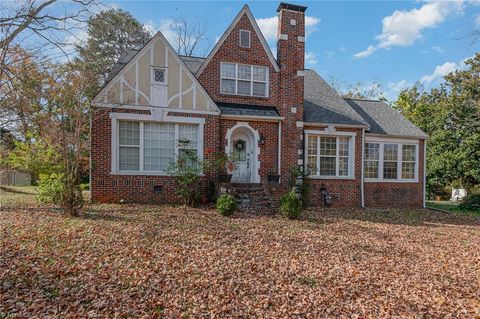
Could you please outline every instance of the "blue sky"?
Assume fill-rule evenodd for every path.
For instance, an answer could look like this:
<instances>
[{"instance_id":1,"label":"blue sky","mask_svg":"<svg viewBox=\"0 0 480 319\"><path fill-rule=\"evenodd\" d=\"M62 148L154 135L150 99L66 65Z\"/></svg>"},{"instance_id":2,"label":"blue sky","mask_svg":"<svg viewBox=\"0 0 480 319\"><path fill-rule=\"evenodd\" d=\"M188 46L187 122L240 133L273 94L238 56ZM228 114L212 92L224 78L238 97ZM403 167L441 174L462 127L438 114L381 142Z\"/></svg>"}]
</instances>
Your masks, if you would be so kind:
<instances>
[{"instance_id":1,"label":"blue sky","mask_svg":"<svg viewBox=\"0 0 480 319\"><path fill-rule=\"evenodd\" d=\"M334 78L341 82L352 84L360 82L365 86L371 85L372 81L378 81L389 99L394 99L401 88L411 85L417 81L422 81L427 88L440 84L442 75L462 66L462 61L480 50L479 46L470 46L471 38L467 36L476 28L480 28L480 2L458 0L454 1L336 1L294 2L308 7L306 12L307 16L306 66L316 70L326 79ZM160 30L167 35L171 31L172 19L180 15L198 23L206 23L208 30L208 42L204 46L211 48L229 25L243 5L247 3L251 9L270 45L275 48L276 18L277 1L228 1L223 2L209 1L172 2L168 1L116 1L109 4L128 11L153 31Z\"/></svg>"}]
</instances>

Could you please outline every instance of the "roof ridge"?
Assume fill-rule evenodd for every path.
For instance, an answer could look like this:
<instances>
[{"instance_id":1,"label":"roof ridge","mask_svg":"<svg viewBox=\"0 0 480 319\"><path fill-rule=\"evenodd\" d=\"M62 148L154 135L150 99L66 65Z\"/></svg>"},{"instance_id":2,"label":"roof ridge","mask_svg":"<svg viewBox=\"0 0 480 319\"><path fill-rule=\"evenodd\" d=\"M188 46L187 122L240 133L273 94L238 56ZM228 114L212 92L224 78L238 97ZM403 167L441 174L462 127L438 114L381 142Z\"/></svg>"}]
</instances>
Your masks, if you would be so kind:
<instances>
[{"instance_id":1,"label":"roof ridge","mask_svg":"<svg viewBox=\"0 0 480 319\"><path fill-rule=\"evenodd\" d=\"M179 57L195 58L206 59L206 57L196 56L183 55L179 55Z\"/></svg>"},{"instance_id":2,"label":"roof ridge","mask_svg":"<svg viewBox=\"0 0 480 319\"><path fill-rule=\"evenodd\" d=\"M384 102L384 101L377 99L372 99L360 98L356 98L342 97L343 99L348 100L366 101L377 102Z\"/></svg>"}]
</instances>

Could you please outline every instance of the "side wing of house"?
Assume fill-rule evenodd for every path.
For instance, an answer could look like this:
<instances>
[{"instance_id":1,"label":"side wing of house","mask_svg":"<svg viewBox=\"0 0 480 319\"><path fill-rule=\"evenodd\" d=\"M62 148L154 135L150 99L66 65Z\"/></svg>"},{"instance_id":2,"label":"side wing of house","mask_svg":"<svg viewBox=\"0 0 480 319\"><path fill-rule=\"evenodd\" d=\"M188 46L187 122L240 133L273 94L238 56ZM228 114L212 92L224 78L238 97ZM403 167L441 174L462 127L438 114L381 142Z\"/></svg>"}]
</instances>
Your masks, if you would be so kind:
<instances>
[{"instance_id":1,"label":"side wing of house","mask_svg":"<svg viewBox=\"0 0 480 319\"><path fill-rule=\"evenodd\" d=\"M116 68L118 73L110 76L111 79L95 98L93 104L97 106L116 107L120 106L137 107L152 107L175 108L189 110L218 112L217 108L206 92L178 56L161 33L157 33L149 42L149 43L124 65Z\"/></svg>"}]
</instances>

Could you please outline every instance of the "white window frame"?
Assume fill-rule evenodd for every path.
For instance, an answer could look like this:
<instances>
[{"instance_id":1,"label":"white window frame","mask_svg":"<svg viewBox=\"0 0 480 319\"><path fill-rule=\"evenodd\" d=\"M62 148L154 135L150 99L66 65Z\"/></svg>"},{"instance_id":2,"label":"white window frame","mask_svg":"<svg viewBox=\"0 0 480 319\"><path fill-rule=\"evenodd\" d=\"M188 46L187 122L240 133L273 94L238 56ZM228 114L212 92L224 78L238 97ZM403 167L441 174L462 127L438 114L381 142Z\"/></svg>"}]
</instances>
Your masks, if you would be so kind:
<instances>
[{"instance_id":1,"label":"white window frame","mask_svg":"<svg viewBox=\"0 0 480 319\"><path fill-rule=\"evenodd\" d=\"M201 118L192 118L177 116L167 116L164 120L160 120L149 115L126 113L110 113L111 123L111 175L143 175L166 176L172 176L168 172L154 171L144 171L144 144L144 123L148 122L165 123L176 124L175 129L175 137L177 140L178 134L178 124L194 124L198 125L198 132L197 149L199 161L202 161L204 152L204 129L205 119ZM131 121L140 123L140 163L139 170L119 170L119 121ZM178 156L178 151L179 147L176 143L175 150L175 156Z\"/></svg>"},{"instance_id":2,"label":"white window frame","mask_svg":"<svg viewBox=\"0 0 480 319\"><path fill-rule=\"evenodd\" d=\"M254 97L263 98L269 98L269 67L261 65L255 65L241 64L229 62L220 62L220 94L227 95L234 95ZM251 76L250 80L250 90L251 94L242 94L238 93L238 82L241 81L247 82L249 80L239 79L238 74L238 66L240 65L250 67L250 72ZM266 72L266 81L253 80L253 67L258 67L265 68ZM223 87L222 83L223 83L222 79L233 80L235 81L235 93L229 93L223 92ZM253 95L253 83L266 83L266 96L260 95ZM222 67L226 64L235 65L235 77L222 77Z\"/></svg>"},{"instance_id":3,"label":"white window frame","mask_svg":"<svg viewBox=\"0 0 480 319\"><path fill-rule=\"evenodd\" d=\"M248 30L240 29L239 32L239 46L242 48L251 48L251 32ZM242 32L248 33L248 46L242 46Z\"/></svg>"},{"instance_id":4,"label":"white window frame","mask_svg":"<svg viewBox=\"0 0 480 319\"><path fill-rule=\"evenodd\" d=\"M419 140L399 139L392 139L371 137L367 137L364 142L367 144L379 144L378 178L370 178L364 177L364 182L382 182L391 183L389 182L398 183L414 183L418 182L419 166ZM397 179L386 179L383 177L384 159L384 144L397 144ZM402 178L403 145L410 145L415 146L415 170L413 179L406 179Z\"/></svg>"},{"instance_id":5,"label":"white window frame","mask_svg":"<svg viewBox=\"0 0 480 319\"><path fill-rule=\"evenodd\" d=\"M328 175L319 175L320 167L320 138L317 139L317 171L315 175L309 175L309 178L314 179L355 179L355 148L356 132L340 132L336 131L335 133L331 134L329 132L316 130L305 130L305 138L306 144L304 155L304 163L307 164L308 162L308 141L310 136L327 137L336 137L336 174L327 176ZM339 176L339 138L344 138L346 137L350 137L349 145L348 168L348 175L344 176Z\"/></svg>"}]
</instances>

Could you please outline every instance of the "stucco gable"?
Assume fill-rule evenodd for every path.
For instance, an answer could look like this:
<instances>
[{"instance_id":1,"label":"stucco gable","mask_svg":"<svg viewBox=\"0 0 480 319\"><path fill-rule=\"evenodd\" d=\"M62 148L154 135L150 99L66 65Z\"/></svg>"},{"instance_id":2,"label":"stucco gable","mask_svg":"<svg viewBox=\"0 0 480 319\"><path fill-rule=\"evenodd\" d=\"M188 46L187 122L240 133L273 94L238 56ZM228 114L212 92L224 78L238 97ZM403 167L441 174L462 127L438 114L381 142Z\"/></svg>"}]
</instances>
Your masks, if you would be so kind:
<instances>
[{"instance_id":1,"label":"stucco gable","mask_svg":"<svg viewBox=\"0 0 480 319\"><path fill-rule=\"evenodd\" d=\"M161 32L157 32L153 38L124 65L110 80L93 100L93 105L97 106L148 107L153 106L180 109L219 113L219 109L189 69L170 45ZM160 85L154 79L154 71L157 69L165 70L165 82Z\"/></svg>"}]
</instances>

